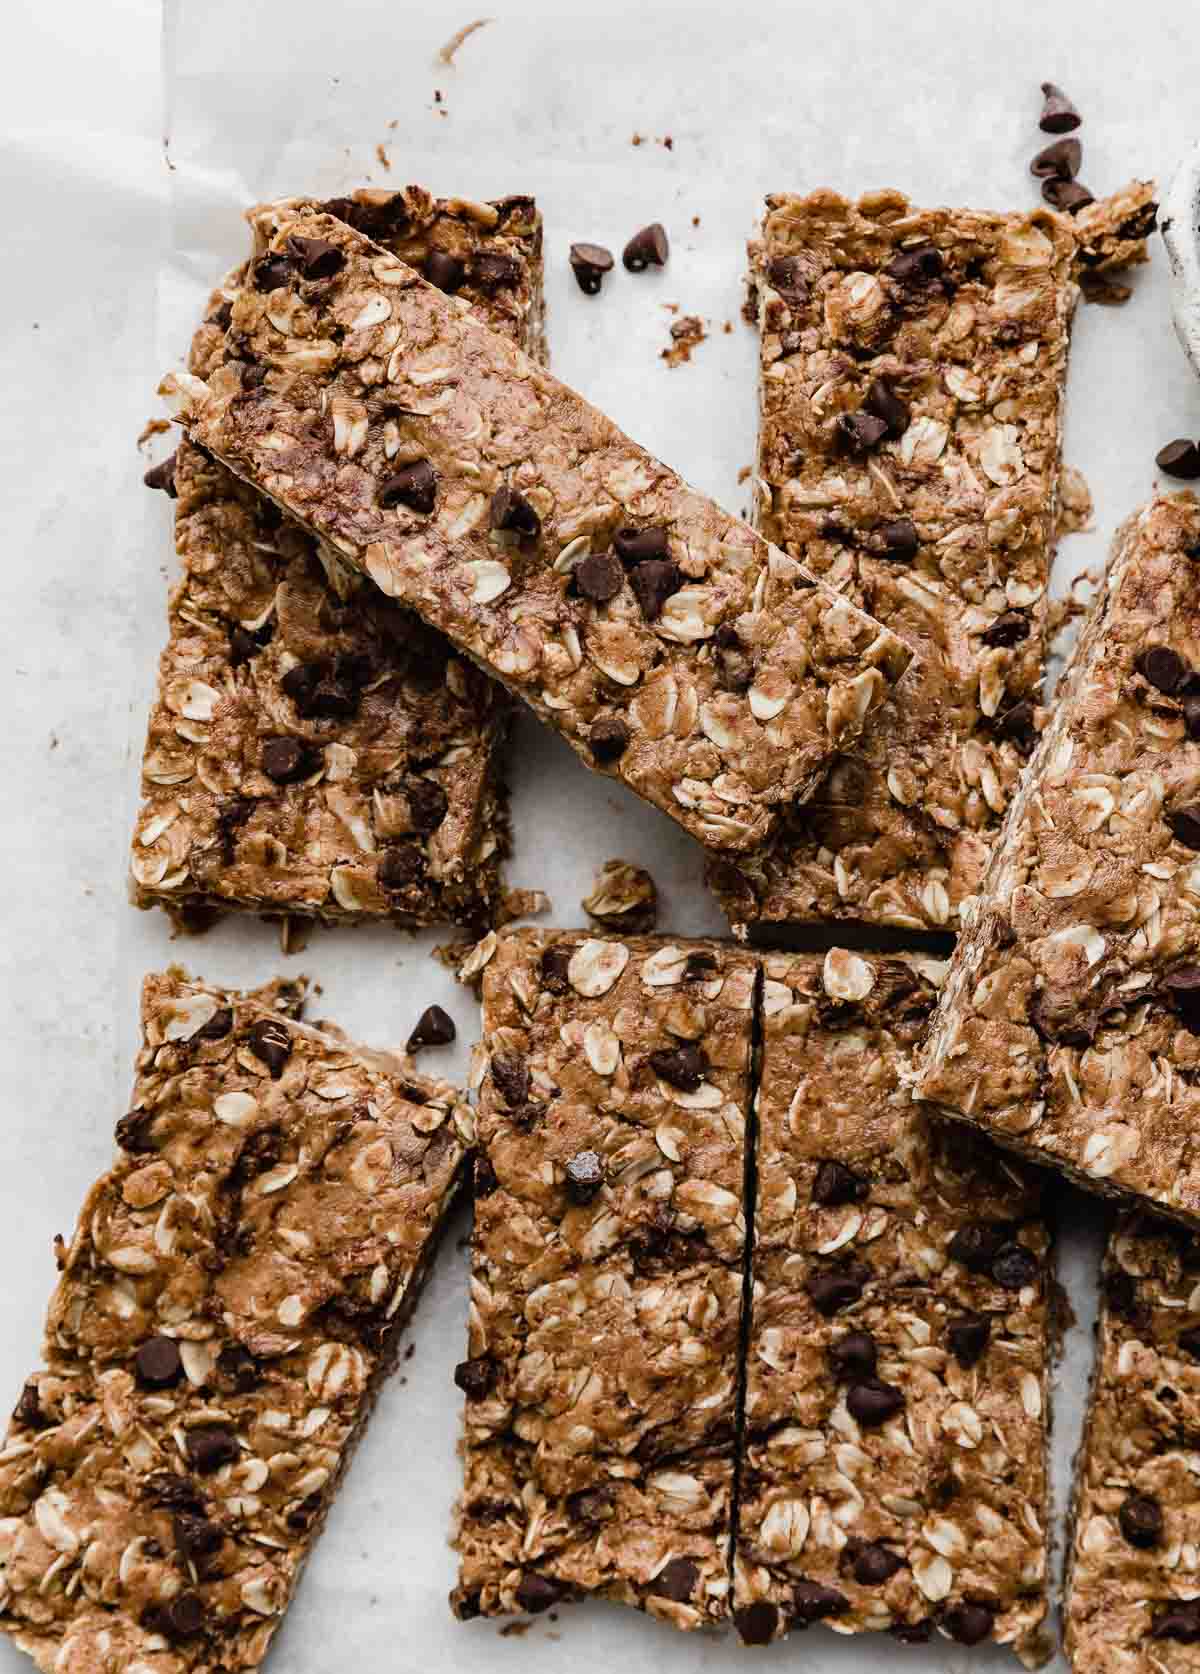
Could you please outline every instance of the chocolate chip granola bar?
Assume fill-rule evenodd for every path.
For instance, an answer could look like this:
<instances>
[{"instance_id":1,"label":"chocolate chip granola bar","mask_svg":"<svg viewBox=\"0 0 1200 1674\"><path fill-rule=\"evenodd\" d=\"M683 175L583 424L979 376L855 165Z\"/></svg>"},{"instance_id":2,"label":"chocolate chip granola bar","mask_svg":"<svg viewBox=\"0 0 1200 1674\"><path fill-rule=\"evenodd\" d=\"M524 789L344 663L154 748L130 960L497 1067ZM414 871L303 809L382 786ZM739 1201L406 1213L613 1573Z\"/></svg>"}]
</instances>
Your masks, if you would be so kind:
<instances>
[{"instance_id":1,"label":"chocolate chip granola bar","mask_svg":"<svg viewBox=\"0 0 1200 1674\"><path fill-rule=\"evenodd\" d=\"M184 913L213 905L350 922L382 916L411 927L450 922L480 928L495 916L502 894L499 865L509 839L500 757L511 706L506 694L414 616L364 584L347 600L329 585L311 537L206 452L184 439L175 460L176 545L185 570L169 605L169 635L150 718L131 868L134 900ZM541 220L530 198L507 198L492 204L437 200L411 186L398 194L362 192L324 207L372 235L477 310L490 326L535 354L542 352ZM219 364L232 309L246 276L241 269L214 293L188 362L200 376Z\"/></svg>"},{"instance_id":2,"label":"chocolate chip granola bar","mask_svg":"<svg viewBox=\"0 0 1200 1674\"><path fill-rule=\"evenodd\" d=\"M175 970L146 979L133 1105L116 1128L122 1156L88 1194L46 1319L45 1366L25 1383L0 1456L0 1625L46 1674L106 1668L160 1674L256 1668L264 1657L385 1372L454 1196L472 1114L449 1086L411 1075L398 1060L350 1046L336 1033L295 1022L302 986L276 983L248 995L207 987Z\"/></svg>"},{"instance_id":3,"label":"chocolate chip granola bar","mask_svg":"<svg viewBox=\"0 0 1200 1674\"><path fill-rule=\"evenodd\" d=\"M910 1055L933 1007L944 966L920 956L866 956L835 948L822 957L770 955L765 961L753 1274L735 1571L734 1620L744 1641L757 1645L820 1620L844 1633L888 1630L908 1644L940 1634L969 1646L990 1639L1036 1659L1046 1607L1049 1237L1035 1177L985 1142L929 1120L910 1100Z\"/></svg>"},{"instance_id":4,"label":"chocolate chip granola bar","mask_svg":"<svg viewBox=\"0 0 1200 1674\"><path fill-rule=\"evenodd\" d=\"M182 374L163 383L190 434L319 536L330 568L363 571L532 705L593 767L618 776L712 847L747 851L762 844L782 806L811 793L835 752L853 741L911 657L902 642L648 456L584 401L393 256L329 216L293 203L260 212L250 279L233 305L224 361L206 381Z\"/></svg>"},{"instance_id":5,"label":"chocolate chip granola bar","mask_svg":"<svg viewBox=\"0 0 1200 1674\"><path fill-rule=\"evenodd\" d=\"M757 960L721 944L522 931L502 935L483 974L483 1031L475 1078L481 1085L468 1357L456 1374L466 1395L463 1487L457 1543L461 1565L452 1605L460 1617L543 1610L561 1598L597 1594L638 1605L683 1629L696 1628L726 1617L745 1221L743 1187Z\"/></svg>"},{"instance_id":6,"label":"chocolate chip granola bar","mask_svg":"<svg viewBox=\"0 0 1200 1674\"><path fill-rule=\"evenodd\" d=\"M1200 568L1200 504L1189 494L1158 497L1121 527L1103 588L1077 644L1047 730L1010 809L981 895L956 951L919 1074L920 1095L1039 1161L1055 1165L1089 1189L1142 1196L1165 1212L1200 1223L1200 860Z\"/></svg>"}]
</instances>

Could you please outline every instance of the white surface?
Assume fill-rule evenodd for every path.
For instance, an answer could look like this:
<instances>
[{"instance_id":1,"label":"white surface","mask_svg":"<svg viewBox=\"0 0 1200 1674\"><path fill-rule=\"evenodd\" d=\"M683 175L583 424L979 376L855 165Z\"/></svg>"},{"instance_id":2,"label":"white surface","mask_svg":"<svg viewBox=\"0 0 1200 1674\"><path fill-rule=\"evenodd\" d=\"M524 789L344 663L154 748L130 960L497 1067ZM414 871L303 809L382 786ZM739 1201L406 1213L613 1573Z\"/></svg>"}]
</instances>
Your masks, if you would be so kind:
<instances>
[{"instance_id":1,"label":"white surface","mask_svg":"<svg viewBox=\"0 0 1200 1674\"><path fill-rule=\"evenodd\" d=\"M737 472L753 458L754 336L740 321L742 246L767 189L902 187L916 199L1006 208L1033 202L1039 80L1062 82L1084 114L1085 181L1101 193L1137 174L1165 179L1190 143L1200 40L1179 5L889 3L682 7L513 7L463 46L452 69L434 63L437 47L473 15L468 6L345 0L168 0L163 82L157 6L9 0L0 80L5 228L1 435L7 547L0 578L5 784L0 827L7 882L0 953L0 1042L7 1136L0 1299L0 1389L16 1392L35 1359L55 1231L68 1231L86 1186L104 1165L129 1086L139 974L176 957L213 979L255 982L283 965L270 927L229 921L200 942L172 944L164 920L127 907L123 873L142 731L171 565L169 503L142 490L134 437L155 409L155 376L181 353L207 285L243 248L237 209L267 195L419 180L446 194L534 191L546 215L551 352L556 370L733 511L746 507ZM275 1667L310 1674L352 1662L394 1671L656 1667L666 1674L742 1663L731 1641L686 1640L628 1611L574 1606L510 1639L490 1624L454 1625L444 1606L454 1567L444 1542L455 1485L457 1397L449 1376L462 1344L461 1257L448 1249L414 1326L415 1356L385 1397L279 1642ZM1097 531L1065 542L1055 582L1101 560L1113 524L1151 491L1154 451L1171 436L1200 433L1200 394L1170 330L1165 261L1156 253L1126 310L1080 309L1072 365L1066 456L1091 479ZM523 724L513 773L518 852L511 881L550 888L556 922L573 923L597 865L613 854L648 863L663 889L666 929L719 929L693 848L666 820L576 766L563 746ZM431 940L364 931L319 934L291 965L322 983L321 1009L370 1041L397 1041L431 997L449 1006L469 1046L476 1008L423 953ZM1089 1350L1098 1209L1068 1192L1062 1274L1082 1323L1069 1334L1056 1426L1059 1483L1076 1439ZM597 300L577 292L565 262L574 237L620 245L653 218L667 224L673 255L665 274L613 274ZM814 1632L764 1656L762 1666L883 1669L896 1648ZM664 367L670 301L715 323L688 367ZM981 1661L935 1646L902 1654L916 1668ZM28 1666L5 1644L0 1669Z\"/></svg>"}]
</instances>

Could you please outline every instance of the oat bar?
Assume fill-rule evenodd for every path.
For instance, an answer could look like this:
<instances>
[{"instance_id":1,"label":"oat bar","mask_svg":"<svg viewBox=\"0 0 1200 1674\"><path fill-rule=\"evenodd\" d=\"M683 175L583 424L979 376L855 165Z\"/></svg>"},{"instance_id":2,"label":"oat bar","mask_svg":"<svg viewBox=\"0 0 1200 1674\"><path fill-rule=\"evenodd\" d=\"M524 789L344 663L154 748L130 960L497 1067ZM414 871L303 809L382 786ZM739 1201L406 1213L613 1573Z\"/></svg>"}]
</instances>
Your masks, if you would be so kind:
<instances>
[{"instance_id":1,"label":"oat bar","mask_svg":"<svg viewBox=\"0 0 1200 1674\"><path fill-rule=\"evenodd\" d=\"M107 1669L160 1674L256 1668L265 1654L385 1372L455 1192L472 1115L449 1086L410 1074L400 1061L350 1046L336 1031L294 1021L301 987L276 983L248 995L211 988L173 971L146 979L133 1105L117 1126L121 1157L88 1194L46 1319L45 1366L25 1383L0 1458L0 1625L46 1674Z\"/></svg>"},{"instance_id":2,"label":"oat bar","mask_svg":"<svg viewBox=\"0 0 1200 1674\"><path fill-rule=\"evenodd\" d=\"M502 935L483 974L483 1031L475 1078L481 1085L468 1357L456 1375L466 1395L455 1611L461 1617L542 1610L563 1598L597 1594L637 1605L685 1630L726 1618L745 1218L743 1187L757 960L719 943L522 931Z\"/></svg>"},{"instance_id":3,"label":"oat bar","mask_svg":"<svg viewBox=\"0 0 1200 1674\"><path fill-rule=\"evenodd\" d=\"M1079 1674L1184 1674L1200 1662L1200 1598L1195 1439L1200 1383L1200 1309L1196 1292L1200 1252L1194 1239L1177 1227L1141 1215L1125 1217L1110 1241L1103 1270L1097 1358L1078 1470L1065 1604L1067 1656Z\"/></svg>"},{"instance_id":4,"label":"oat bar","mask_svg":"<svg viewBox=\"0 0 1200 1674\"><path fill-rule=\"evenodd\" d=\"M345 600L328 584L311 537L206 452L184 439L175 460L176 542L184 573L174 591L143 763L142 798L130 862L134 900L185 914L216 905L345 922L384 917L410 927L450 922L481 928L495 917L502 893L499 863L508 846L507 802L499 765L511 704L506 693L407 611L365 585ZM469 302L492 327L536 355L543 351L541 220L530 198L509 198L485 205L439 200L413 186L398 194L362 192L328 206ZM214 293L188 362L202 376L220 362L231 311L246 274L239 269Z\"/></svg>"},{"instance_id":5,"label":"oat bar","mask_svg":"<svg viewBox=\"0 0 1200 1674\"><path fill-rule=\"evenodd\" d=\"M902 642L648 456L598 412L396 258L312 207L285 205L258 214L251 280L234 303L224 362L205 382L185 373L164 382L190 435L320 536L331 564L364 572L528 702L591 766L618 776L712 847L748 850L764 841L780 806L810 793L835 752L853 740L911 656Z\"/></svg>"},{"instance_id":6,"label":"oat bar","mask_svg":"<svg viewBox=\"0 0 1200 1674\"><path fill-rule=\"evenodd\" d=\"M1034 1173L954 1125L931 1122L909 1098L910 1056L935 1002L944 966L920 956L865 956L836 948L824 956L766 957L760 1083L757 1099L757 1194L733 1617L744 1641L757 1645L820 1620L842 1633L888 1630L908 1644L939 1634L964 1644L997 1641L1035 1659L1046 1609L1049 1237Z\"/></svg>"},{"instance_id":7,"label":"oat bar","mask_svg":"<svg viewBox=\"0 0 1200 1674\"><path fill-rule=\"evenodd\" d=\"M1065 673L1054 712L1007 817L981 896L957 948L919 1076L921 1096L1043 1163L1055 1165L1092 1190L1140 1195L1166 1211L1200 1223L1200 1005L1200 745L1195 696L1200 660L1200 503L1183 494L1157 498L1121 527L1104 584Z\"/></svg>"},{"instance_id":8,"label":"oat bar","mask_svg":"<svg viewBox=\"0 0 1200 1674\"><path fill-rule=\"evenodd\" d=\"M1076 241L1069 220L1044 209L1011 214L914 208L899 192L876 192L853 203L829 191L768 197L761 239L749 248L761 333L761 405L755 519L765 535L907 640L918 658L855 747L844 754L806 806L789 811L775 840L749 860L710 862L710 881L735 929L763 921L854 920L909 929L955 930L962 900L978 886L993 838L1035 736L1044 654L1046 587L1053 548Z\"/></svg>"}]
</instances>

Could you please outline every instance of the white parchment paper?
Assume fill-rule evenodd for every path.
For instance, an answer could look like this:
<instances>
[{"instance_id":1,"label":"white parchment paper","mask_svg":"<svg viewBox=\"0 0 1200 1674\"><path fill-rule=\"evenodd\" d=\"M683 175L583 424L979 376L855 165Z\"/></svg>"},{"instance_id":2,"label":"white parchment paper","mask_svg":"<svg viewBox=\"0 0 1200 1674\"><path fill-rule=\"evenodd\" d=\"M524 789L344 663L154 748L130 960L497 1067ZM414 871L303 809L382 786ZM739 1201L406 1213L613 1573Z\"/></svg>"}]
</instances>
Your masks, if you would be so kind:
<instances>
[{"instance_id":1,"label":"white parchment paper","mask_svg":"<svg viewBox=\"0 0 1200 1674\"><path fill-rule=\"evenodd\" d=\"M1003 208L1033 202L1039 80L1063 82L1085 115L1083 177L1098 195L1135 175L1163 177L1192 141L1200 44L1185 7L1012 0L1002 8L942 0L742 6L507 4L445 64L437 49L475 14L446 0L165 0L109 6L23 0L9 8L0 162L6 190L1 435L9 545L0 575L6 790L0 821L7 886L0 957L7 1166L1 1227L0 1372L14 1396L36 1357L54 1230L68 1231L86 1186L105 1163L128 1090L141 974L176 957L211 979L251 984L282 968L308 971L323 990L313 1006L368 1041L395 1043L434 998L458 1019L459 1046L423 1061L459 1073L478 1025L475 1005L426 954L434 939L377 931L317 932L303 954L284 961L270 926L229 919L200 941L172 943L165 919L127 906L123 876L144 723L173 565L169 502L139 487L147 462L134 448L159 371L178 362L209 285L244 249L240 210L268 196L420 181L441 194L535 193L546 217L550 349L555 370L733 511L745 510L756 417L754 333L739 319L744 244L766 190L899 186L917 200ZM514 1636L448 1614L458 1397L450 1376L464 1337L464 1258L451 1239L414 1324L412 1357L385 1395L275 1650L275 1667L305 1674L341 1669L553 1671L656 1667L666 1674L742 1663L734 1641L681 1636L627 1610L569 1606ZM1063 543L1054 587L1101 561L1114 524L1151 491L1155 449L1174 435L1200 433L1200 393L1170 333L1161 250L1126 310L1080 309L1072 362L1066 457L1090 478L1097 527ZM669 821L577 765L565 746L522 721L512 763L516 850L509 881L549 891L555 923L581 923L580 899L603 860L620 855L649 865L661 888L663 929L719 932L723 922L701 887L699 854ZM1060 1374L1054 1460L1061 1507L1087 1373L1101 1211L1066 1191L1061 1273L1077 1313ZM898 1655L921 1667L1010 1664L1001 1654L902 1648L817 1631L758 1656L765 1666L881 1670ZM620 246L651 219L667 225L673 250L665 272L611 274L599 299L578 293L565 262L573 238ZM710 334L687 366L666 367L670 306L703 316ZM0 1670L23 1665L4 1644Z\"/></svg>"}]
</instances>

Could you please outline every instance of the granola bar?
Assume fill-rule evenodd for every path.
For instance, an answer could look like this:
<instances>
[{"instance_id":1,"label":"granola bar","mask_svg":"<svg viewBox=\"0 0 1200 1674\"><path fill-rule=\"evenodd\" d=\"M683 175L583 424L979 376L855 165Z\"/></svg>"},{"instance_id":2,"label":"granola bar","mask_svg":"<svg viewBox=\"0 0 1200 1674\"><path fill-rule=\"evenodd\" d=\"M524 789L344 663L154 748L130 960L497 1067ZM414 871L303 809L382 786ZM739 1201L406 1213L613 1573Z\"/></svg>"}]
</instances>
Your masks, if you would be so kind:
<instances>
[{"instance_id":1,"label":"granola bar","mask_svg":"<svg viewBox=\"0 0 1200 1674\"><path fill-rule=\"evenodd\" d=\"M1200 1312L1196 1290L1200 1253L1194 1239L1169 1224L1143 1216L1126 1216L1113 1234L1104 1262L1096 1365L1078 1468L1065 1604L1066 1652L1074 1669L1179 1674L1197 1667L1200 1636L1200 1548L1197 1544L1195 1429L1200 1380Z\"/></svg>"},{"instance_id":2,"label":"granola bar","mask_svg":"<svg viewBox=\"0 0 1200 1674\"><path fill-rule=\"evenodd\" d=\"M348 1045L336 1031L295 1021L302 987L277 983L245 995L191 982L178 969L146 979L133 1105L116 1128L122 1155L86 1198L47 1317L43 1368L25 1383L0 1458L0 1625L46 1674L109 1669L166 1673L257 1668L266 1652L396 1346L457 1186L472 1115L449 1086L412 1075L398 1061Z\"/></svg>"},{"instance_id":3,"label":"granola bar","mask_svg":"<svg viewBox=\"0 0 1200 1674\"><path fill-rule=\"evenodd\" d=\"M252 278L233 305L226 360L205 382L185 373L163 383L191 435L320 536L331 563L367 573L386 595L409 605L561 732L589 765L619 777L714 848L750 849L764 841L781 805L811 792L835 752L855 738L911 655L901 641L658 464L583 400L399 261L343 224L306 206L282 205L258 214Z\"/></svg>"},{"instance_id":4,"label":"granola bar","mask_svg":"<svg viewBox=\"0 0 1200 1674\"><path fill-rule=\"evenodd\" d=\"M757 1645L820 1620L842 1633L888 1630L909 1644L940 1634L966 1645L991 1639L1035 1659L1046 1609L1049 1239L1034 1174L955 1126L931 1122L909 1099L910 1056L935 1002L944 966L922 956L870 957L835 948L822 957L769 955L765 963L753 1274L733 1614L743 1640Z\"/></svg>"},{"instance_id":5,"label":"granola bar","mask_svg":"<svg viewBox=\"0 0 1200 1674\"><path fill-rule=\"evenodd\" d=\"M138 905L162 904L178 914L218 906L346 921L385 917L408 927L451 922L478 928L495 918L502 893L499 863L508 846L507 802L499 765L511 707L507 694L410 613L364 585L348 600L329 585L311 537L207 453L184 439L175 460L176 541L184 573L171 598L168 636L143 759L142 798L131 858L132 893ZM327 206L469 301L487 323L533 353L542 353L541 221L530 198L509 198L490 204L435 200L416 186L396 194L362 192ZM200 376L217 366L245 270L238 270L214 293L188 362Z\"/></svg>"},{"instance_id":6,"label":"granola bar","mask_svg":"<svg viewBox=\"0 0 1200 1674\"><path fill-rule=\"evenodd\" d=\"M1200 1223L1200 1006L1200 802L1200 718L1192 692L1200 665L1200 504L1189 494L1158 497L1119 530L1106 580L1076 647L1054 713L1004 824L982 894L957 948L918 1077L921 1096L1041 1162L1053 1164L1092 1190L1141 1195L1166 1212Z\"/></svg>"},{"instance_id":7,"label":"granola bar","mask_svg":"<svg viewBox=\"0 0 1200 1674\"><path fill-rule=\"evenodd\" d=\"M761 333L761 403L755 520L766 536L904 637L918 657L856 747L844 754L808 803L789 812L775 841L748 860L712 860L709 879L739 934L753 921L853 920L908 929L955 930L962 901L977 888L997 829L1035 736L1045 645L1046 586L1054 544L1062 414L1077 246L1070 221L1045 209L1009 214L915 208L897 191L876 192L853 203L829 191L768 197L761 239L749 248Z\"/></svg>"},{"instance_id":8,"label":"granola bar","mask_svg":"<svg viewBox=\"0 0 1200 1674\"><path fill-rule=\"evenodd\" d=\"M522 931L501 936L483 974L483 1030L475 1077L481 1088L468 1359L457 1370L465 1394L464 1482L457 1539L461 1572L451 1603L459 1617L542 1610L562 1598L598 1594L636 1605L686 1630L726 1617L745 1220L743 1189L757 960L719 943Z\"/></svg>"}]
</instances>

